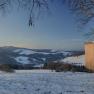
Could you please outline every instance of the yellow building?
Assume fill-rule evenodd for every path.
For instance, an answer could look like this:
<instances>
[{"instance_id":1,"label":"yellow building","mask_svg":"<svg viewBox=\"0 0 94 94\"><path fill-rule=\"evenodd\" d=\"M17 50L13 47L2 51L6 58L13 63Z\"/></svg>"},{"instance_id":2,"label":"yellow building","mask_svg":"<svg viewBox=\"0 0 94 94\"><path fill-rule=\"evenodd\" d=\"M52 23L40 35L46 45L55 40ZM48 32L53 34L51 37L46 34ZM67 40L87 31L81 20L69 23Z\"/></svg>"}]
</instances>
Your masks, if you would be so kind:
<instances>
[{"instance_id":1,"label":"yellow building","mask_svg":"<svg viewBox=\"0 0 94 94\"><path fill-rule=\"evenodd\" d=\"M94 71L94 42L89 42L85 43L85 67L90 70Z\"/></svg>"}]
</instances>

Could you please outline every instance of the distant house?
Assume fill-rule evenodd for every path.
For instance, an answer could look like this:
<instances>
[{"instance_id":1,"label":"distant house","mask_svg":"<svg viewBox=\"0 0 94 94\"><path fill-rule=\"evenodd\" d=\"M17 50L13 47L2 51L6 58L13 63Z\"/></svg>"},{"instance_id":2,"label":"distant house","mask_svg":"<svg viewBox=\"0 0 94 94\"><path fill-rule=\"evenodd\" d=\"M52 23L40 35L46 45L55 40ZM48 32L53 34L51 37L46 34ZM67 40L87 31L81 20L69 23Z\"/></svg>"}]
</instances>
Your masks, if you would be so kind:
<instances>
[{"instance_id":1,"label":"distant house","mask_svg":"<svg viewBox=\"0 0 94 94\"><path fill-rule=\"evenodd\" d=\"M94 42L89 42L85 43L85 67L90 70L94 71Z\"/></svg>"}]
</instances>

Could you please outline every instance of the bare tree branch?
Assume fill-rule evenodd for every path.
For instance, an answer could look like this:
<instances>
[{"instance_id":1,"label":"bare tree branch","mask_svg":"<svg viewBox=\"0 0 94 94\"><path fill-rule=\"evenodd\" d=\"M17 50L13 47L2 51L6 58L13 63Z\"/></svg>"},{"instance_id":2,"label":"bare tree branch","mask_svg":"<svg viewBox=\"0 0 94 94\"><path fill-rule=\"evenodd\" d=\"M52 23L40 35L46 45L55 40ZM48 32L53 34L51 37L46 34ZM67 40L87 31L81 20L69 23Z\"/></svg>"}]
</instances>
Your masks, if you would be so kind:
<instances>
[{"instance_id":1,"label":"bare tree branch","mask_svg":"<svg viewBox=\"0 0 94 94\"><path fill-rule=\"evenodd\" d=\"M28 13L29 17L29 23L28 21L29 26L32 26L34 22L33 23L34 17L35 16L37 16L39 14L35 12L40 12L40 10L44 9L48 9L48 1L46 0L0 0L0 10L3 11L7 11L8 8L12 5L17 6L15 7L26 9L24 10L29 11L29 15Z\"/></svg>"},{"instance_id":2,"label":"bare tree branch","mask_svg":"<svg viewBox=\"0 0 94 94\"><path fill-rule=\"evenodd\" d=\"M52 1L55 1L60 2L56 0L0 0L0 9L3 10L7 10L7 7L10 7L11 5L15 5L15 1L17 3L16 6L21 8L25 8L24 9L29 11L29 26L32 26L33 24L34 16L38 15L37 14L36 11L39 12L41 11L39 10L47 9L47 10L49 9L49 5L48 3ZM86 24L91 20L92 20L93 17L94 19L94 0L59 0L68 6L70 10L76 14L77 14L77 17L80 21L81 25L85 25Z\"/></svg>"},{"instance_id":3,"label":"bare tree branch","mask_svg":"<svg viewBox=\"0 0 94 94\"><path fill-rule=\"evenodd\" d=\"M76 15L77 13L77 18L78 18L81 24L81 25L85 25L86 24L91 20L92 20L93 17L94 19L94 0L64 0L66 4L67 4L71 11L75 13Z\"/></svg>"}]
</instances>

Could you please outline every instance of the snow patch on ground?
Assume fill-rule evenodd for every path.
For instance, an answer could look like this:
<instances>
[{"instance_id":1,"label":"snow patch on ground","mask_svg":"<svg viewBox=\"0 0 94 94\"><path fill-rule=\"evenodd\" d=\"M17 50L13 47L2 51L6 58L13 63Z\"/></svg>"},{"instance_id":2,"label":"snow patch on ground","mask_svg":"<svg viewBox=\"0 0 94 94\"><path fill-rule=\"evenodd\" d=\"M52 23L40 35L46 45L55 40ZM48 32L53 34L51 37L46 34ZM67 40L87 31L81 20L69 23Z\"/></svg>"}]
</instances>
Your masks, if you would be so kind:
<instances>
[{"instance_id":1,"label":"snow patch on ground","mask_svg":"<svg viewBox=\"0 0 94 94\"><path fill-rule=\"evenodd\" d=\"M84 55L79 55L81 56L77 56L67 57L67 58L60 60L63 62L76 65L84 65L85 63Z\"/></svg>"},{"instance_id":2,"label":"snow patch on ground","mask_svg":"<svg viewBox=\"0 0 94 94\"><path fill-rule=\"evenodd\" d=\"M44 69L33 69L31 70L15 70L15 73L57 73L54 71L52 72L52 70Z\"/></svg>"}]
</instances>

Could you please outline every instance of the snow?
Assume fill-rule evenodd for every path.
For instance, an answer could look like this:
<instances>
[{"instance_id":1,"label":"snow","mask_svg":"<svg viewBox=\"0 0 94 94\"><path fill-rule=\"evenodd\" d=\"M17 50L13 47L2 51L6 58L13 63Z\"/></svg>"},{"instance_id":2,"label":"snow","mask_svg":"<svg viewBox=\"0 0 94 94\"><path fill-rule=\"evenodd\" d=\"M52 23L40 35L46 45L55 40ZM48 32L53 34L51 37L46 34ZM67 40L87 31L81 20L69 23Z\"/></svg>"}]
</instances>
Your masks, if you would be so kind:
<instances>
[{"instance_id":1,"label":"snow","mask_svg":"<svg viewBox=\"0 0 94 94\"><path fill-rule=\"evenodd\" d=\"M24 55L22 54L26 55L35 54L37 52L30 50L22 50L24 51L20 52L20 55Z\"/></svg>"},{"instance_id":2,"label":"snow","mask_svg":"<svg viewBox=\"0 0 94 94\"><path fill-rule=\"evenodd\" d=\"M13 51L18 52L19 52L20 55L27 55L25 56L20 56L15 58L16 61L23 64L29 64L30 62L28 58L29 58L28 55L37 53L38 54L42 54L46 55L53 54L61 53L65 56L67 56L68 54L68 56L72 54L72 52L60 50L56 51L58 50L51 50L51 52L39 52L28 49L18 49ZM71 64L80 65L84 65L84 55L80 55L82 56L77 56L67 57L59 61ZM33 62L36 63L39 61L35 58L32 58ZM46 58L42 57L44 58L40 58L44 61L46 61ZM38 65L34 65L37 66L42 66L40 64ZM52 54L52 52L53 52L53 53Z\"/></svg>"},{"instance_id":3,"label":"snow","mask_svg":"<svg viewBox=\"0 0 94 94\"><path fill-rule=\"evenodd\" d=\"M15 70L16 73L57 73L54 71L52 72L52 70L42 69L33 69L31 70Z\"/></svg>"},{"instance_id":4,"label":"snow","mask_svg":"<svg viewBox=\"0 0 94 94\"><path fill-rule=\"evenodd\" d=\"M59 50L55 49L51 49L51 52L57 52Z\"/></svg>"},{"instance_id":5,"label":"snow","mask_svg":"<svg viewBox=\"0 0 94 94\"><path fill-rule=\"evenodd\" d=\"M80 73L64 72L53 72L50 70L18 70L20 71L16 71L16 73L0 73L0 94L94 94L94 73Z\"/></svg>"},{"instance_id":6,"label":"snow","mask_svg":"<svg viewBox=\"0 0 94 94\"><path fill-rule=\"evenodd\" d=\"M14 52L21 52L18 54L22 55L26 55L35 54L36 52L31 50L25 49L16 49L18 50L14 50Z\"/></svg>"},{"instance_id":7,"label":"snow","mask_svg":"<svg viewBox=\"0 0 94 94\"><path fill-rule=\"evenodd\" d=\"M21 51L21 49L17 49L12 52L15 52L16 53Z\"/></svg>"},{"instance_id":8,"label":"snow","mask_svg":"<svg viewBox=\"0 0 94 94\"><path fill-rule=\"evenodd\" d=\"M37 62L37 59L33 58L32 58L34 62Z\"/></svg>"},{"instance_id":9,"label":"snow","mask_svg":"<svg viewBox=\"0 0 94 94\"><path fill-rule=\"evenodd\" d=\"M64 56L69 55L71 55L71 52L63 51L65 52L62 52Z\"/></svg>"},{"instance_id":10,"label":"snow","mask_svg":"<svg viewBox=\"0 0 94 94\"><path fill-rule=\"evenodd\" d=\"M20 57L16 57L15 60L20 63L25 64L30 64L30 60L29 62L28 57L24 56L18 56Z\"/></svg>"},{"instance_id":11,"label":"snow","mask_svg":"<svg viewBox=\"0 0 94 94\"><path fill-rule=\"evenodd\" d=\"M53 54L61 53L65 55L66 56L67 55L71 55L71 52L59 50L54 50L54 49L50 51L52 52L39 52L28 49L17 49L15 50L14 51L14 52L19 53L21 55L29 55L37 53L38 54L42 54L46 55Z\"/></svg>"},{"instance_id":12,"label":"snow","mask_svg":"<svg viewBox=\"0 0 94 94\"><path fill-rule=\"evenodd\" d=\"M47 55L51 53L45 52L37 52L32 50L26 49L17 49L13 51L17 53L19 52L20 55L29 55L37 53L38 54L43 54Z\"/></svg>"},{"instance_id":13,"label":"snow","mask_svg":"<svg viewBox=\"0 0 94 94\"><path fill-rule=\"evenodd\" d=\"M40 54L48 55L52 53L49 52L37 52Z\"/></svg>"},{"instance_id":14,"label":"snow","mask_svg":"<svg viewBox=\"0 0 94 94\"><path fill-rule=\"evenodd\" d=\"M63 62L71 64L80 65L84 65L85 64L84 55L79 55L81 56L77 56L67 57L66 58L61 60Z\"/></svg>"},{"instance_id":15,"label":"snow","mask_svg":"<svg viewBox=\"0 0 94 94\"><path fill-rule=\"evenodd\" d=\"M44 61L46 61L46 58L40 58Z\"/></svg>"},{"instance_id":16,"label":"snow","mask_svg":"<svg viewBox=\"0 0 94 94\"><path fill-rule=\"evenodd\" d=\"M40 68L44 66L44 64L37 64L32 67L39 67Z\"/></svg>"},{"instance_id":17,"label":"snow","mask_svg":"<svg viewBox=\"0 0 94 94\"><path fill-rule=\"evenodd\" d=\"M53 54L61 53L65 56L73 54L72 53L72 52L60 50L52 50L51 52L55 53Z\"/></svg>"}]
</instances>

